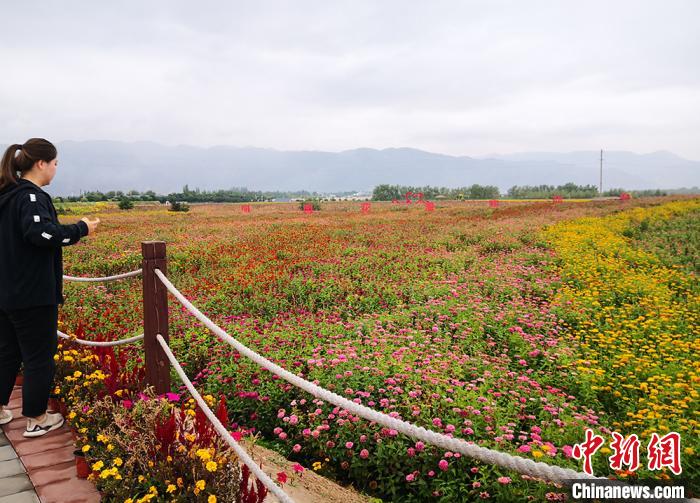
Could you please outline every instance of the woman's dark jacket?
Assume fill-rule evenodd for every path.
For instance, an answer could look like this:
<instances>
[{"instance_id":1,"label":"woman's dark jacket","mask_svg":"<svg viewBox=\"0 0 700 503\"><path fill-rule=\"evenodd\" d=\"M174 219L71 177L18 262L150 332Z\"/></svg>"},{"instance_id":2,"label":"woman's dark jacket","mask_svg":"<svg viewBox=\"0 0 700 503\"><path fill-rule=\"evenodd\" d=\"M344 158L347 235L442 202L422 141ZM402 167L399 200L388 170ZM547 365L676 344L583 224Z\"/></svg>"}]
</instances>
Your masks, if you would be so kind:
<instances>
[{"instance_id":1,"label":"woman's dark jacket","mask_svg":"<svg viewBox=\"0 0 700 503\"><path fill-rule=\"evenodd\" d=\"M65 301L62 294L63 278L62 247L72 245L88 234L88 225L82 221L69 225L61 225L50 196L34 183L21 178L17 184L11 184L0 191L0 309L9 310L46 305L61 304Z\"/></svg>"}]
</instances>

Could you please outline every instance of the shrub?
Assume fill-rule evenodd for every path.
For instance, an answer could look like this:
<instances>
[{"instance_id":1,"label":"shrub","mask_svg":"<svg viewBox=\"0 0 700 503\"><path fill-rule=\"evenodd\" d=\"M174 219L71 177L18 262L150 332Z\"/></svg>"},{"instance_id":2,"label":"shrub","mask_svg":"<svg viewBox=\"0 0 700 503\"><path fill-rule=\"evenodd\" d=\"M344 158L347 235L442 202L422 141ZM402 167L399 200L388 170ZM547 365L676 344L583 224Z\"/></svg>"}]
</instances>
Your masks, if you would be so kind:
<instances>
[{"instance_id":1,"label":"shrub","mask_svg":"<svg viewBox=\"0 0 700 503\"><path fill-rule=\"evenodd\" d=\"M305 205L310 204L312 205L312 209L315 211L320 211L321 209L320 201L317 199L306 199L302 201L301 200L299 205L299 209L303 211L305 206Z\"/></svg>"},{"instance_id":2,"label":"shrub","mask_svg":"<svg viewBox=\"0 0 700 503\"><path fill-rule=\"evenodd\" d=\"M181 202L175 201L170 204L170 206L169 211L178 212L188 212L190 209L189 204L186 202Z\"/></svg>"},{"instance_id":3,"label":"shrub","mask_svg":"<svg viewBox=\"0 0 700 503\"><path fill-rule=\"evenodd\" d=\"M129 199L127 198L123 198L119 201L118 207L122 210L129 210L133 208L134 206L133 202Z\"/></svg>"}]
</instances>

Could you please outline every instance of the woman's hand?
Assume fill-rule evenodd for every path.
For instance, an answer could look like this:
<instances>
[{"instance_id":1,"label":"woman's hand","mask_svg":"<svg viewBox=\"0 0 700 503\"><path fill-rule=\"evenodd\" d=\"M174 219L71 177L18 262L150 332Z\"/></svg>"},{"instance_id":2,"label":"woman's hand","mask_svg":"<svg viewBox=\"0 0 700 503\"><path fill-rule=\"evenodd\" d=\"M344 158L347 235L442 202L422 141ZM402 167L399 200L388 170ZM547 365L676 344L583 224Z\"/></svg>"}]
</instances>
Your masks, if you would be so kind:
<instances>
[{"instance_id":1,"label":"woman's hand","mask_svg":"<svg viewBox=\"0 0 700 503\"><path fill-rule=\"evenodd\" d=\"M86 223L88 227L88 235L93 234L97 229L98 224L100 223L100 219L98 218L93 219L95 220L90 220L89 218L85 217L80 220Z\"/></svg>"}]
</instances>

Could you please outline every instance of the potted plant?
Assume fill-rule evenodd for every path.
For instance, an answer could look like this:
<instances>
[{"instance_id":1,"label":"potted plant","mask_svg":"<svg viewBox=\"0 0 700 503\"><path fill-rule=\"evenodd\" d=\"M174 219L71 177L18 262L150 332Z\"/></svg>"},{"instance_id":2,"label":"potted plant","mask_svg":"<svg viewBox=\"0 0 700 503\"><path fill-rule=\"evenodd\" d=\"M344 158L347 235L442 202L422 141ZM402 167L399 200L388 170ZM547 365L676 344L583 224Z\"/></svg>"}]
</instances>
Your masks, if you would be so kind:
<instances>
[{"instance_id":1,"label":"potted plant","mask_svg":"<svg viewBox=\"0 0 700 503\"><path fill-rule=\"evenodd\" d=\"M81 479L87 479L91 471L89 466L85 457L85 453L78 449L74 451L74 453L76 464L76 469L77 477Z\"/></svg>"}]
</instances>

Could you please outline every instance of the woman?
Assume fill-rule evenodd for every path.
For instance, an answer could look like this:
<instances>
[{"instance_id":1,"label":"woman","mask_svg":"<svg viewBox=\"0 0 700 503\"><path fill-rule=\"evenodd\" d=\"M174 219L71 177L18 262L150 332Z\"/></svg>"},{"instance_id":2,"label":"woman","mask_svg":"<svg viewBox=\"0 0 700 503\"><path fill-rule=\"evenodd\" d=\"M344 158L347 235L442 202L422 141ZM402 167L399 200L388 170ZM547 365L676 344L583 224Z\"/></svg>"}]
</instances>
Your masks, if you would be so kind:
<instances>
[{"instance_id":1,"label":"woman","mask_svg":"<svg viewBox=\"0 0 700 503\"><path fill-rule=\"evenodd\" d=\"M76 224L60 225L50 196L40 188L50 184L55 175L57 166L57 149L45 139L33 138L22 145L13 144L5 151L0 166L0 278L0 425L12 421L12 412L6 408L19 368L23 363L24 373L22 414L28 419L24 437L38 437L62 426L64 419L60 414L47 412L47 404L55 370L54 356L57 349L58 304L65 302L62 293L62 247L77 243L81 238L95 231L100 219L91 220L84 218Z\"/></svg>"}]
</instances>

